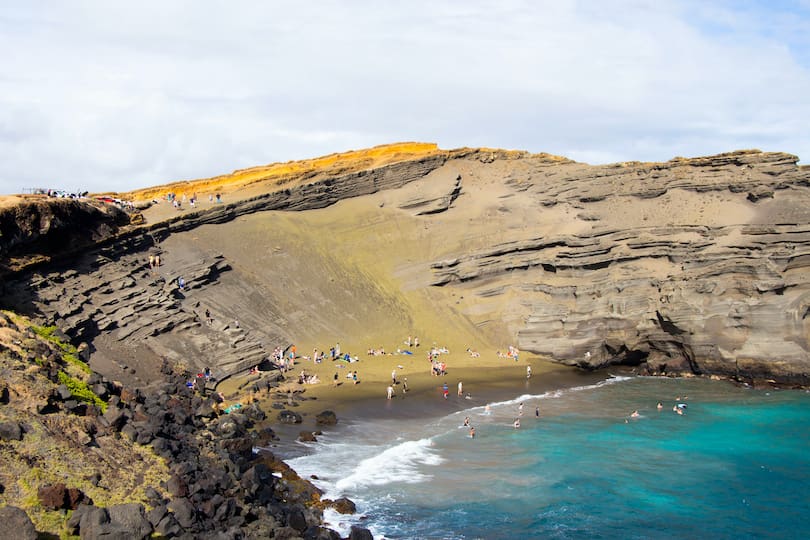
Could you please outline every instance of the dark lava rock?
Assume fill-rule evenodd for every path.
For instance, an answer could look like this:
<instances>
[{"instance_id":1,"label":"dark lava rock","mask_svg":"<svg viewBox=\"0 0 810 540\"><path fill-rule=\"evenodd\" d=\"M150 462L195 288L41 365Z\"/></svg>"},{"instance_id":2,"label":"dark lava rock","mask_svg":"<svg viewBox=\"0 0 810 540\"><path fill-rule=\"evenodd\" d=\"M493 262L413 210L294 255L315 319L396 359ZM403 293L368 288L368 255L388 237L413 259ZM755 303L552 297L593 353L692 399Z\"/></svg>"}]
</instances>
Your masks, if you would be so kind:
<instances>
[{"instance_id":1,"label":"dark lava rock","mask_svg":"<svg viewBox=\"0 0 810 540\"><path fill-rule=\"evenodd\" d=\"M10 400L10 393L8 388L7 387L3 387L0 391L0 404L8 404Z\"/></svg>"},{"instance_id":2,"label":"dark lava rock","mask_svg":"<svg viewBox=\"0 0 810 540\"><path fill-rule=\"evenodd\" d=\"M330 506L338 512L342 514L352 514L356 513L356 506L354 502L347 498L342 497L335 500Z\"/></svg>"},{"instance_id":3,"label":"dark lava rock","mask_svg":"<svg viewBox=\"0 0 810 540\"><path fill-rule=\"evenodd\" d=\"M19 441L23 439L23 431L21 425L17 422L10 421L0 423L0 440L5 441L10 441L14 440Z\"/></svg>"},{"instance_id":4,"label":"dark lava rock","mask_svg":"<svg viewBox=\"0 0 810 540\"><path fill-rule=\"evenodd\" d=\"M303 508L297 505L290 509L287 519L287 525L292 528L300 532L302 532L307 529L308 526Z\"/></svg>"},{"instance_id":5,"label":"dark lava rock","mask_svg":"<svg viewBox=\"0 0 810 540\"><path fill-rule=\"evenodd\" d=\"M180 526L184 528L190 528L196 522L196 512L192 503L187 498L174 498L169 502L168 507L173 513Z\"/></svg>"},{"instance_id":6,"label":"dark lava rock","mask_svg":"<svg viewBox=\"0 0 810 540\"><path fill-rule=\"evenodd\" d=\"M349 540L373 540L373 535L368 529L353 525L351 527L351 531L349 536Z\"/></svg>"},{"instance_id":7,"label":"dark lava rock","mask_svg":"<svg viewBox=\"0 0 810 540\"><path fill-rule=\"evenodd\" d=\"M285 424L297 424L302 422L302 416L296 413L285 409L279 412L278 417L279 421Z\"/></svg>"},{"instance_id":8,"label":"dark lava rock","mask_svg":"<svg viewBox=\"0 0 810 540\"><path fill-rule=\"evenodd\" d=\"M7 506L0 509L0 524L2 524L2 528L0 528L0 540L37 540L37 533L33 523L25 511L15 506Z\"/></svg>"},{"instance_id":9,"label":"dark lava rock","mask_svg":"<svg viewBox=\"0 0 810 540\"><path fill-rule=\"evenodd\" d=\"M167 489L173 497L184 497L188 495L188 486L183 478L175 474L173 474L169 479L167 483Z\"/></svg>"},{"instance_id":10,"label":"dark lava rock","mask_svg":"<svg viewBox=\"0 0 810 540\"><path fill-rule=\"evenodd\" d=\"M77 488L68 488L62 483L42 486L37 490L38 500L43 507L50 510L69 509L74 510L81 504L92 504L92 502L82 491Z\"/></svg>"},{"instance_id":11,"label":"dark lava rock","mask_svg":"<svg viewBox=\"0 0 810 540\"><path fill-rule=\"evenodd\" d=\"M148 538L154 529L146 517L143 506L137 503L129 503L111 506L107 510L110 520L107 532L103 538L126 538L139 539Z\"/></svg>"},{"instance_id":12,"label":"dark lava rock","mask_svg":"<svg viewBox=\"0 0 810 540\"><path fill-rule=\"evenodd\" d=\"M317 438L313 432L304 430L299 432L298 440L302 442L317 442Z\"/></svg>"},{"instance_id":13,"label":"dark lava rock","mask_svg":"<svg viewBox=\"0 0 810 540\"><path fill-rule=\"evenodd\" d=\"M57 387L56 392L60 400L65 401L71 398L72 394L70 390L68 389L66 385L62 384Z\"/></svg>"},{"instance_id":14,"label":"dark lava rock","mask_svg":"<svg viewBox=\"0 0 810 540\"><path fill-rule=\"evenodd\" d=\"M340 536L337 532L327 528L320 526L314 526L308 528L304 533L303 537L312 540L341 540Z\"/></svg>"},{"instance_id":15,"label":"dark lava rock","mask_svg":"<svg viewBox=\"0 0 810 540\"><path fill-rule=\"evenodd\" d=\"M315 418L318 425L336 425L338 421L336 416L334 412L330 410L326 410L318 414Z\"/></svg>"}]
</instances>

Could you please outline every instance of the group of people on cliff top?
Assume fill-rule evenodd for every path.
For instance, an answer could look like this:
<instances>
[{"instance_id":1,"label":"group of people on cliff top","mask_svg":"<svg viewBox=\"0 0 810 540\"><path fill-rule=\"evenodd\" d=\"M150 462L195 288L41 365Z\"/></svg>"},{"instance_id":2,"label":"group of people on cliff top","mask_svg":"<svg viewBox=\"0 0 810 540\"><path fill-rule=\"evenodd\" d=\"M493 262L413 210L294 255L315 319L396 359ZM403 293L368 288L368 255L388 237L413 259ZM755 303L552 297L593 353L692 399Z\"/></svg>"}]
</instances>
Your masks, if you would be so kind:
<instances>
[{"instance_id":1,"label":"group of people on cliff top","mask_svg":"<svg viewBox=\"0 0 810 540\"><path fill-rule=\"evenodd\" d=\"M166 201L172 204L175 209L182 210L184 204L188 202L190 207L193 209L199 201L196 191L189 199L184 193L179 197L174 192L170 192L165 195ZM222 203L221 194L217 193L215 194L209 194L209 203ZM151 203L158 204L160 201L154 198Z\"/></svg>"}]
</instances>

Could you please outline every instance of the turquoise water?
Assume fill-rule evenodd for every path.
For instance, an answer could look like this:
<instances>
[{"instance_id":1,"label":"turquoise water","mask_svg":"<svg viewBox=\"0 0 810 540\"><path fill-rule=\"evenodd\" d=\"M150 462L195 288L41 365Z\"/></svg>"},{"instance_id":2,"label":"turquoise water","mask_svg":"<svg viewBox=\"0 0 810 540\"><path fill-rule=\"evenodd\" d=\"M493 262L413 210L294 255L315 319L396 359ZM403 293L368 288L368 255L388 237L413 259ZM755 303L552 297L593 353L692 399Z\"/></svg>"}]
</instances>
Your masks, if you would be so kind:
<instances>
[{"instance_id":1,"label":"turquoise water","mask_svg":"<svg viewBox=\"0 0 810 540\"><path fill-rule=\"evenodd\" d=\"M800 391L765 391L740 388L723 382L641 378L616 378L594 385L534 396L526 395L485 408L482 404L432 421L388 420L355 423L323 436L306 454L289 462L302 475L316 474L328 497L347 496L356 502L364 525L378 538L810 538L810 394ZM327 514L331 526L345 531L357 518ZM473 440L461 424L467 415L477 430ZM521 402L525 405L520 430L512 427ZM683 415L673 413L675 403L688 404ZM639 418L628 416L637 409Z\"/></svg>"}]
</instances>

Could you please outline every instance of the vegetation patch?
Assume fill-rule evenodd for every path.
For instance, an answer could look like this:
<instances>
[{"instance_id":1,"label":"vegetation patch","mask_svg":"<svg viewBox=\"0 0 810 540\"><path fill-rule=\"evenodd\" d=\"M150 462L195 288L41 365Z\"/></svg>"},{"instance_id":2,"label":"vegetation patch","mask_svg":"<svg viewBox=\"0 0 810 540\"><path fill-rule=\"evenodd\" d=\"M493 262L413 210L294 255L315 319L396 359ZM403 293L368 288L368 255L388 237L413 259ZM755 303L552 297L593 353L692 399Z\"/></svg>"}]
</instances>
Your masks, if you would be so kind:
<instances>
[{"instance_id":1,"label":"vegetation patch","mask_svg":"<svg viewBox=\"0 0 810 540\"><path fill-rule=\"evenodd\" d=\"M59 383L65 385L71 393L72 397L80 401L98 406L103 412L106 411L107 403L100 399L89 387L84 381L74 378L61 370L57 375Z\"/></svg>"}]
</instances>

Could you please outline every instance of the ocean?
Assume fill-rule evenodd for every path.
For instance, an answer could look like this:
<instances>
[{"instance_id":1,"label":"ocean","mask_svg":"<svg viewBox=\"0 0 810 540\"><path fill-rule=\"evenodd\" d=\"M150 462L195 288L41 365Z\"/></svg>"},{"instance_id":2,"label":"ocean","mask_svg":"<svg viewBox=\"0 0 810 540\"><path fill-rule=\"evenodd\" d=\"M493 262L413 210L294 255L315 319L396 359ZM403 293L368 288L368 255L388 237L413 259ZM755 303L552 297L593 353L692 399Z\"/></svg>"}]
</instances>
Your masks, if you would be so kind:
<instances>
[{"instance_id":1,"label":"ocean","mask_svg":"<svg viewBox=\"0 0 810 540\"><path fill-rule=\"evenodd\" d=\"M346 496L358 505L358 515L345 516L329 511L324 515L329 526L346 534L353 523L370 529L376 538L497 539L534 538L689 538L810 538L810 393L796 390L758 390L710 380L631 377L611 377L588 385L536 395L527 394L489 405L471 402L469 408L436 419L396 418L346 421L319 437L319 441L288 450L287 462L302 476L317 475L315 482L331 498ZM466 416L477 430L474 439L463 425ZM672 411L680 402L684 415Z\"/></svg>"}]
</instances>

